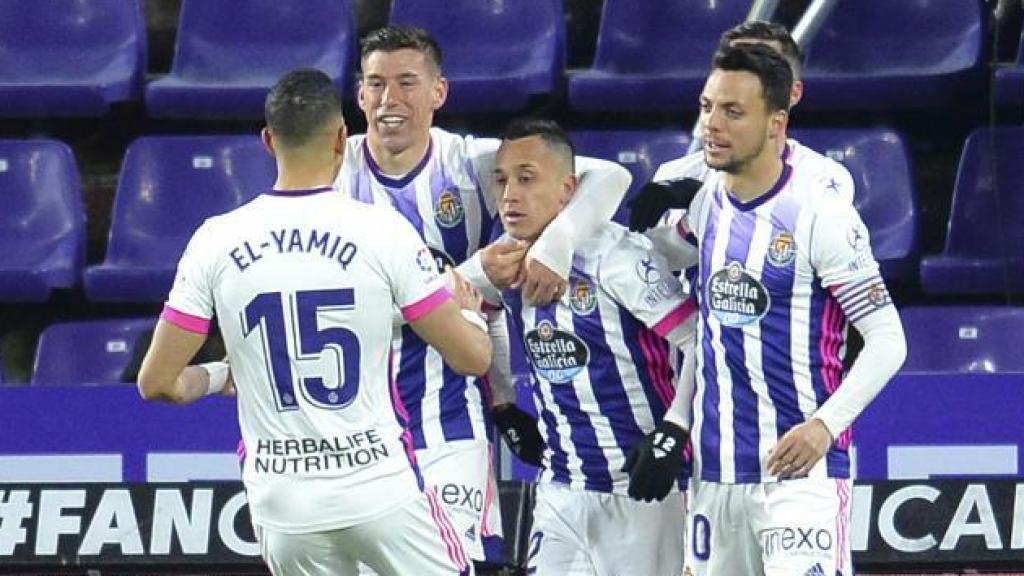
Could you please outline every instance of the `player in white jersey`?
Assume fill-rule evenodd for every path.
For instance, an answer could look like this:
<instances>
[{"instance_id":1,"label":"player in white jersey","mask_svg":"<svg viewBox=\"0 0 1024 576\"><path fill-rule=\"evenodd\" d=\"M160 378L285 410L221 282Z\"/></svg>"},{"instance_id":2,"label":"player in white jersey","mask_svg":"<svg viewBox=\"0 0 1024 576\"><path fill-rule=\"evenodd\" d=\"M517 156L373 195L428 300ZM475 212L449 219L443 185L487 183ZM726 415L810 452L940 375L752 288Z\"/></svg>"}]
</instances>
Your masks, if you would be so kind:
<instances>
[{"instance_id":1,"label":"player in white jersey","mask_svg":"<svg viewBox=\"0 0 1024 576\"><path fill-rule=\"evenodd\" d=\"M697 576L851 574L849 527L850 480L849 455L850 425L898 369L905 356L906 345L900 321L871 252L867 230L849 201L826 194L778 156L776 144L783 137L792 73L784 60L768 47L751 45L727 47L717 53L700 101L705 161L716 170L700 191L686 217L686 227L699 244L699 269L695 288L700 306L696 367L695 397L682 382L672 408L659 432L680 434L691 428L695 462L690 498L687 568ZM863 335L864 347L845 378L840 356L848 324Z\"/></svg>"},{"instance_id":2,"label":"player in white jersey","mask_svg":"<svg viewBox=\"0 0 1024 576\"><path fill-rule=\"evenodd\" d=\"M683 495L677 489L662 503L637 503L627 497L628 477L623 471L627 454L661 419L673 393L669 351L693 339L695 309L677 280L651 252L648 240L614 223L606 223L594 236L575 249L567 294L552 304L538 306L524 298L520 290L479 285L487 302L506 308L514 336L522 340L532 369L532 388L546 445L530 542L528 571L539 576L643 574L647 576L678 576L682 569L684 517ZM493 189L508 238L499 241L533 241L572 198L575 188L572 144L556 123L544 120L514 121L506 131L496 159ZM680 465L673 483L678 487L683 456L681 444L672 456Z\"/></svg>"},{"instance_id":3,"label":"player in white jersey","mask_svg":"<svg viewBox=\"0 0 1024 576\"><path fill-rule=\"evenodd\" d=\"M370 33L362 42L359 104L367 119L368 134L349 137L345 163L336 184L361 201L395 207L416 229L442 266L459 266L468 277L481 276L488 262L477 252L490 241L495 207L486 190L499 140L459 136L431 126L434 111L444 104L447 85L441 73L441 55L436 43L424 30L407 27L386 27ZM482 406L490 404L486 382L453 373L436 353L409 329L404 329L395 345L394 370L416 452L427 482L437 486L473 559L484 560L484 543L501 544L492 537L500 535L496 488L489 454L488 425ZM581 198L531 249L524 286L528 298L548 302L564 289L573 246L610 218L629 183L629 172L611 162L587 160L584 170ZM487 252L502 258L515 257L523 248L503 246ZM500 317L494 321L496 334L506 330ZM510 410L508 395L494 399Z\"/></svg>"},{"instance_id":4,"label":"player in white jersey","mask_svg":"<svg viewBox=\"0 0 1024 576\"><path fill-rule=\"evenodd\" d=\"M206 220L190 241L139 376L143 397L185 403L228 386L226 364L184 367L204 340L211 318L216 315L225 340L247 453L243 476L262 555L275 575L327 576L356 574L360 561L384 575L469 574L472 569L436 492L424 486L396 407L389 365L394 327L391 312L393 308L461 374L484 374L490 361L490 343L472 295L455 282L462 315L430 253L413 229L394 211L357 202L330 187L342 163L346 133L339 102L330 78L316 70L297 70L284 75L267 96L264 142L277 161L278 175L274 188L235 210Z\"/></svg>"}]
</instances>

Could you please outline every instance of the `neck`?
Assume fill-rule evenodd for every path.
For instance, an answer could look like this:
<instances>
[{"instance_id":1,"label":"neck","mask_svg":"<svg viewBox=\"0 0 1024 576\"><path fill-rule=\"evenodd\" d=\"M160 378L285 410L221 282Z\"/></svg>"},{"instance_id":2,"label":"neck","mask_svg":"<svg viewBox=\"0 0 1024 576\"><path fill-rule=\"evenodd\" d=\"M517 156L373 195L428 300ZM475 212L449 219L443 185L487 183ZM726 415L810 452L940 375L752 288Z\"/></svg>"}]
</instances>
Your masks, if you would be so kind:
<instances>
[{"instance_id":1,"label":"neck","mask_svg":"<svg viewBox=\"0 0 1024 576\"><path fill-rule=\"evenodd\" d=\"M398 152L390 152L378 136L367 135L367 142L370 153L380 170L390 176L402 176L413 170L423 159L427 153L430 140L429 134L421 142L417 142Z\"/></svg>"},{"instance_id":2,"label":"neck","mask_svg":"<svg viewBox=\"0 0 1024 576\"><path fill-rule=\"evenodd\" d=\"M770 153L763 153L743 167L742 171L735 173L725 173L723 180L724 184L731 195L741 202L746 203L752 201L768 192L775 184L781 176L784 164L780 157L780 152L775 151L776 147L772 145Z\"/></svg>"},{"instance_id":3,"label":"neck","mask_svg":"<svg viewBox=\"0 0 1024 576\"><path fill-rule=\"evenodd\" d=\"M277 163L278 175L273 188L279 191L289 191L308 190L332 185L337 175L337 168L332 162L328 162L318 159L314 160L294 158L283 159L279 155Z\"/></svg>"}]
</instances>

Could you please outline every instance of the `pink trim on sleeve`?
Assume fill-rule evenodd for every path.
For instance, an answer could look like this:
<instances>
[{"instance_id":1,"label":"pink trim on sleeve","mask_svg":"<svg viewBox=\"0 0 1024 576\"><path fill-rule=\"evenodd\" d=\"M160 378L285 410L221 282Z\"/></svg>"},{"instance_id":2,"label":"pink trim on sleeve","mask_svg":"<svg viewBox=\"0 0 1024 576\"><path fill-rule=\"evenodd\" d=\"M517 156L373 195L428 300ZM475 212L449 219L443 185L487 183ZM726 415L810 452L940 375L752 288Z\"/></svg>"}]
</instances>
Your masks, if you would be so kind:
<instances>
[{"instance_id":1,"label":"pink trim on sleeve","mask_svg":"<svg viewBox=\"0 0 1024 576\"><path fill-rule=\"evenodd\" d=\"M442 286L434 292L420 300L401 309L403 317L407 322L413 322L432 311L452 297L450 290L446 286Z\"/></svg>"},{"instance_id":2,"label":"pink trim on sleeve","mask_svg":"<svg viewBox=\"0 0 1024 576\"><path fill-rule=\"evenodd\" d=\"M693 298L689 298L683 303L674 309L652 327L653 332L666 339L669 333L693 315L696 311L696 303Z\"/></svg>"},{"instance_id":3,"label":"pink trim on sleeve","mask_svg":"<svg viewBox=\"0 0 1024 576\"><path fill-rule=\"evenodd\" d=\"M165 304L160 318L184 330L200 334L208 334L211 322L210 319L192 315L175 309L168 304Z\"/></svg>"}]
</instances>

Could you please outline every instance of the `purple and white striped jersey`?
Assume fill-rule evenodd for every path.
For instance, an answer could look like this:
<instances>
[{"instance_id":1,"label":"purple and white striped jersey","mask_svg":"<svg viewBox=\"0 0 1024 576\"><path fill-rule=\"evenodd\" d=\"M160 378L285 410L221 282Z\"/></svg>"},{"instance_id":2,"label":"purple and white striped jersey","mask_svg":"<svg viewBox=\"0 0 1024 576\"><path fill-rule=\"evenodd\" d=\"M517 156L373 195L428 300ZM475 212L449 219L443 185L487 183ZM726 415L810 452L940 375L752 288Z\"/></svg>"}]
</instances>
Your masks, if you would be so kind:
<instances>
[{"instance_id":1,"label":"purple and white striped jersey","mask_svg":"<svg viewBox=\"0 0 1024 576\"><path fill-rule=\"evenodd\" d=\"M513 334L521 338L533 373L531 380L541 431L547 443L542 481L560 483L588 490L626 495L628 476L621 471L627 452L660 422L674 394L669 358L670 348L693 341L696 307L658 256L651 253L650 241L611 222L575 251L566 294L557 302L538 308L523 300L517 290L482 290L489 303L504 305Z\"/></svg>"},{"instance_id":2,"label":"purple and white striped jersey","mask_svg":"<svg viewBox=\"0 0 1024 576\"><path fill-rule=\"evenodd\" d=\"M337 189L349 191L354 198L363 202L392 206L413 225L435 257L439 267L459 265L488 242L496 211L485 186L491 177L491 167L476 165L478 158L492 156L500 141L460 136L432 127L429 149L421 163L403 177L396 179L382 173L370 154L365 135L349 136L343 165L335 184ZM404 326L395 342L392 368L397 380L400 398L408 416L408 426L416 450L439 445L449 441L487 438L482 409L482 383L476 378L458 375L444 364L440 354L425 343L408 326Z\"/></svg>"},{"instance_id":3,"label":"purple and white striped jersey","mask_svg":"<svg viewBox=\"0 0 1024 576\"><path fill-rule=\"evenodd\" d=\"M828 193L819 174L800 174L813 166L784 164L781 178L769 192L748 203L740 203L725 190L721 174L711 173L678 231L699 245L699 269L694 290L699 294L700 316L692 439L695 452L695 470L705 482L740 483L774 481L763 466L769 452L788 429L809 419L841 384L847 325L892 304L871 251L868 233L847 195ZM810 477L849 478L849 430L840 434L827 456L811 471Z\"/></svg>"}]
</instances>

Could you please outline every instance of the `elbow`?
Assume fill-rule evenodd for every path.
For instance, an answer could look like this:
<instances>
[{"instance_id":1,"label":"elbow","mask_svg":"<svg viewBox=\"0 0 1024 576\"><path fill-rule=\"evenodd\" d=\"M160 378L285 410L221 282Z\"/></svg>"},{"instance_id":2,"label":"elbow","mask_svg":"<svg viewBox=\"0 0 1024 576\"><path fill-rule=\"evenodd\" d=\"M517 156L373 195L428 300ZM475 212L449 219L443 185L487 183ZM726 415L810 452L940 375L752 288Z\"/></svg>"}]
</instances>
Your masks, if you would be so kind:
<instances>
[{"instance_id":1,"label":"elbow","mask_svg":"<svg viewBox=\"0 0 1024 576\"><path fill-rule=\"evenodd\" d=\"M181 403L181 399L177 397L176 390L175 381L164 378L143 367L139 374L137 385L140 395L145 401L167 401L175 403Z\"/></svg>"},{"instance_id":2,"label":"elbow","mask_svg":"<svg viewBox=\"0 0 1024 576\"><path fill-rule=\"evenodd\" d=\"M452 359L449 365L454 371L462 375L480 377L486 375L491 365L492 349L489 339L485 336L481 338L475 338L476 342L462 349L463 353L457 358Z\"/></svg>"},{"instance_id":3,"label":"elbow","mask_svg":"<svg viewBox=\"0 0 1024 576\"><path fill-rule=\"evenodd\" d=\"M149 377L143 373L140 373L137 383L138 392L144 401L156 401L161 399L160 387L152 377Z\"/></svg>"}]
</instances>

